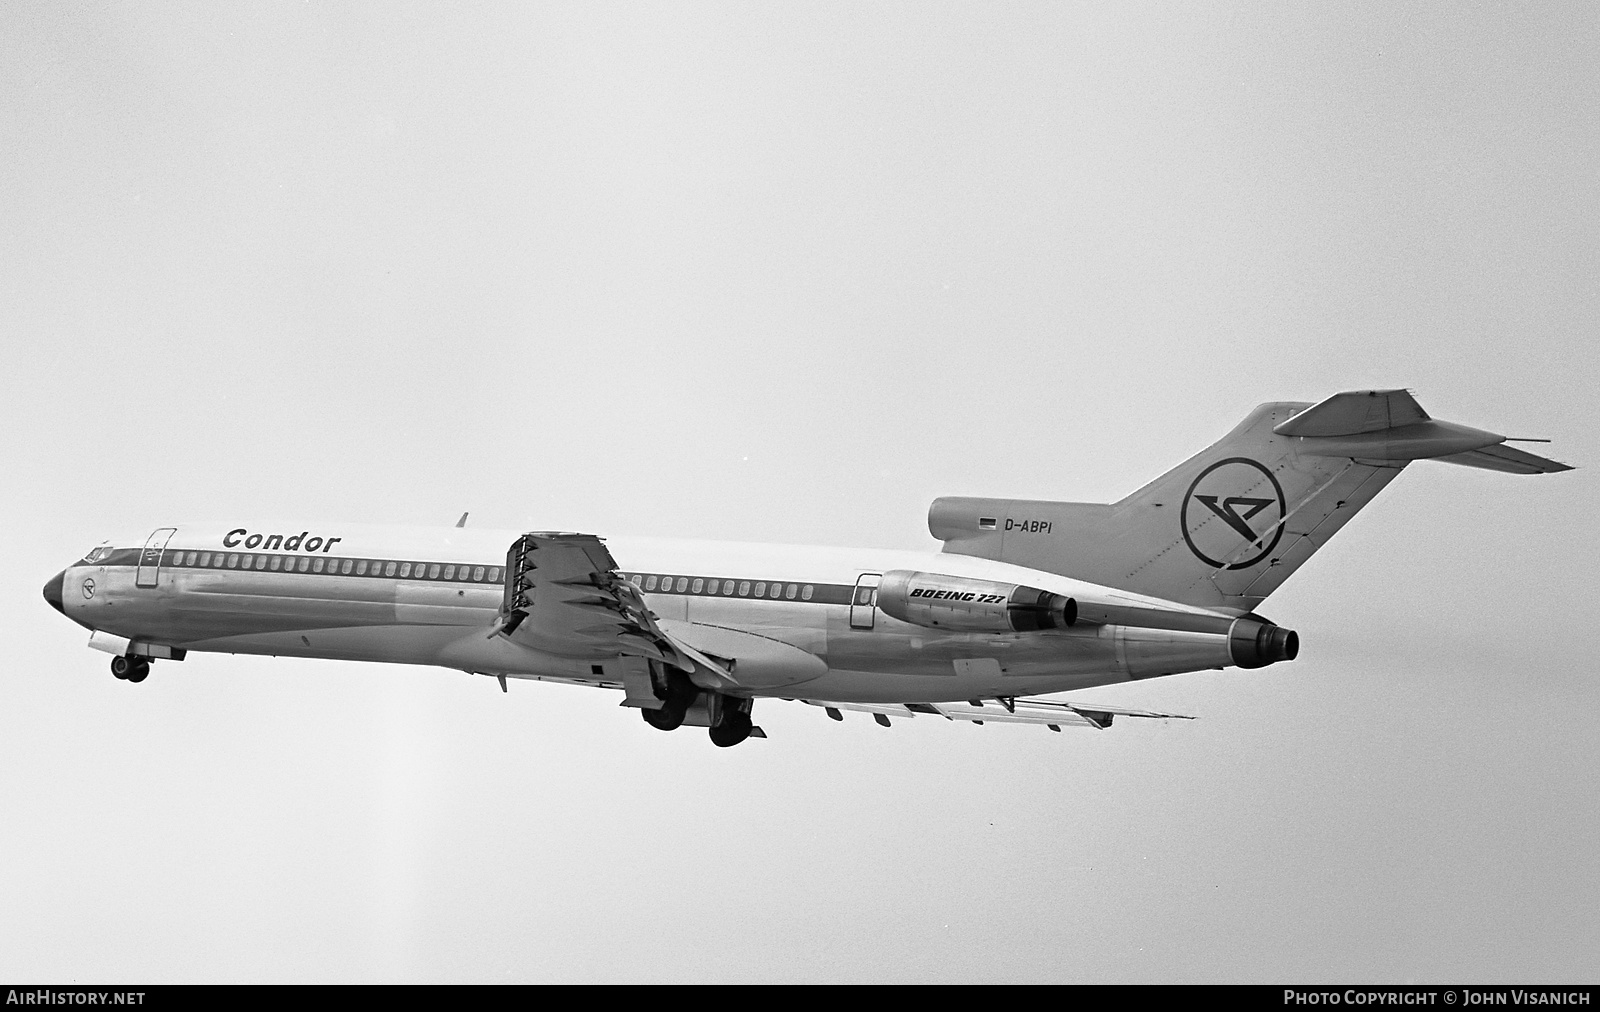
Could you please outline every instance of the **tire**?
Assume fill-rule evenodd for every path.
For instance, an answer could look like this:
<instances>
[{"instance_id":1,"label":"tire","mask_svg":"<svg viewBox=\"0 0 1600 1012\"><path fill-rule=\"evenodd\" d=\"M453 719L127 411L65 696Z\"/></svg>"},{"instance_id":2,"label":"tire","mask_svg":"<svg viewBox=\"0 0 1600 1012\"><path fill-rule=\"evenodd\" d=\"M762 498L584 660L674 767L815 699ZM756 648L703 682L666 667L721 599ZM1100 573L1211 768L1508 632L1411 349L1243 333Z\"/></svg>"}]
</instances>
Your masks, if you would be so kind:
<instances>
[{"instance_id":1,"label":"tire","mask_svg":"<svg viewBox=\"0 0 1600 1012\"><path fill-rule=\"evenodd\" d=\"M753 728L753 723L749 715L738 711L726 711L720 724L712 726L709 733L712 743L718 747L731 747L740 743L748 738Z\"/></svg>"},{"instance_id":2,"label":"tire","mask_svg":"<svg viewBox=\"0 0 1600 1012\"><path fill-rule=\"evenodd\" d=\"M667 731L675 730L681 726L685 718L687 707L673 707L668 705L656 710L646 709L641 710L642 717L648 724L660 730Z\"/></svg>"},{"instance_id":3,"label":"tire","mask_svg":"<svg viewBox=\"0 0 1600 1012\"><path fill-rule=\"evenodd\" d=\"M110 664L111 672L116 679L123 680L127 679L133 666L129 657L119 655L112 658Z\"/></svg>"},{"instance_id":4,"label":"tire","mask_svg":"<svg viewBox=\"0 0 1600 1012\"><path fill-rule=\"evenodd\" d=\"M645 709L641 711L645 722L661 730L675 730L682 725L688 710L699 695L699 689L680 671L670 671L665 689L665 696L659 709Z\"/></svg>"},{"instance_id":5,"label":"tire","mask_svg":"<svg viewBox=\"0 0 1600 1012\"><path fill-rule=\"evenodd\" d=\"M129 673L125 676L126 680L132 683L138 683L143 681L149 676L149 666L148 662L142 659L135 659L130 666Z\"/></svg>"}]
</instances>

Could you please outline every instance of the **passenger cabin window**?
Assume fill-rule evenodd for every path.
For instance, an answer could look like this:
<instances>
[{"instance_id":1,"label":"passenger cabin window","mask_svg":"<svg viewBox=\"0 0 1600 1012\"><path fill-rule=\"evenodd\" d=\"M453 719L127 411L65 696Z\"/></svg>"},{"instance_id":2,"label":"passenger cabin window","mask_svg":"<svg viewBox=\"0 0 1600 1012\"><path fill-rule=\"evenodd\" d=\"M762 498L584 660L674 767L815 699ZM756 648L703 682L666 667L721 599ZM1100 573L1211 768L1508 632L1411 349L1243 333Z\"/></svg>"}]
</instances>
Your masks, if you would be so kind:
<instances>
[{"instance_id":1,"label":"passenger cabin window","mask_svg":"<svg viewBox=\"0 0 1600 1012\"><path fill-rule=\"evenodd\" d=\"M755 585L754 596L758 598L765 596L766 582L757 582Z\"/></svg>"},{"instance_id":2,"label":"passenger cabin window","mask_svg":"<svg viewBox=\"0 0 1600 1012\"><path fill-rule=\"evenodd\" d=\"M500 576L500 571L499 567L490 567L488 574L488 581L493 582L498 581Z\"/></svg>"},{"instance_id":3,"label":"passenger cabin window","mask_svg":"<svg viewBox=\"0 0 1600 1012\"><path fill-rule=\"evenodd\" d=\"M650 575L645 582L645 590L650 591L654 591L657 586L658 578L654 575Z\"/></svg>"},{"instance_id":4,"label":"passenger cabin window","mask_svg":"<svg viewBox=\"0 0 1600 1012\"><path fill-rule=\"evenodd\" d=\"M681 593L687 590L689 579L685 577L679 577L676 582L676 588L677 592Z\"/></svg>"},{"instance_id":5,"label":"passenger cabin window","mask_svg":"<svg viewBox=\"0 0 1600 1012\"><path fill-rule=\"evenodd\" d=\"M791 584L786 586L785 595L786 599L791 600L795 599L798 589L796 585Z\"/></svg>"},{"instance_id":6,"label":"passenger cabin window","mask_svg":"<svg viewBox=\"0 0 1600 1012\"><path fill-rule=\"evenodd\" d=\"M802 600L807 601L811 600L813 595L813 585L805 585L802 591L801 598Z\"/></svg>"},{"instance_id":7,"label":"passenger cabin window","mask_svg":"<svg viewBox=\"0 0 1600 1012\"><path fill-rule=\"evenodd\" d=\"M738 588L738 595L742 597L748 596L750 589L750 583L747 581L741 581Z\"/></svg>"},{"instance_id":8,"label":"passenger cabin window","mask_svg":"<svg viewBox=\"0 0 1600 1012\"><path fill-rule=\"evenodd\" d=\"M734 581L729 580L724 582L723 587L723 592L724 596L732 596L735 592L735 585Z\"/></svg>"},{"instance_id":9,"label":"passenger cabin window","mask_svg":"<svg viewBox=\"0 0 1600 1012\"><path fill-rule=\"evenodd\" d=\"M704 580L698 578L692 581L691 592L697 594L701 593L704 585Z\"/></svg>"},{"instance_id":10,"label":"passenger cabin window","mask_svg":"<svg viewBox=\"0 0 1600 1012\"><path fill-rule=\"evenodd\" d=\"M474 567L472 579L476 582L483 580L484 571L484 567Z\"/></svg>"}]
</instances>

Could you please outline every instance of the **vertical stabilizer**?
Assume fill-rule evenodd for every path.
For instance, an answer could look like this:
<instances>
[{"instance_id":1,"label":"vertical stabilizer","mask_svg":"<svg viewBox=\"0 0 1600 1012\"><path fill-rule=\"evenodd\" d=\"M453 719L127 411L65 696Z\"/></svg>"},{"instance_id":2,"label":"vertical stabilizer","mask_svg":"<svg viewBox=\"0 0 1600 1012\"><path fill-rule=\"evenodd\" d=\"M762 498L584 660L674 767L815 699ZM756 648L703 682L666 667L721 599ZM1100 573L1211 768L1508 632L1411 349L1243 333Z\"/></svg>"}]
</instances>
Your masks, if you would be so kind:
<instances>
[{"instance_id":1,"label":"vertical stabilizer","mask_svg":"<svg viewBox=\"0 0 1600 1012\"><path fill-rule=\"evenodd\" d=\"M1565 465L1503 446L1506 437L1430 418L1405 390L1341 392L1319 403L1279 402L1260 405L1223 439L1114 505L977 498L940 498L930 509L929 528L949 552L996 559L1188 604L1250 612L1387 485L1410 460L1430 457L1473 466L1530 473L1567 469Z\"/></svg>"}]
</instances>

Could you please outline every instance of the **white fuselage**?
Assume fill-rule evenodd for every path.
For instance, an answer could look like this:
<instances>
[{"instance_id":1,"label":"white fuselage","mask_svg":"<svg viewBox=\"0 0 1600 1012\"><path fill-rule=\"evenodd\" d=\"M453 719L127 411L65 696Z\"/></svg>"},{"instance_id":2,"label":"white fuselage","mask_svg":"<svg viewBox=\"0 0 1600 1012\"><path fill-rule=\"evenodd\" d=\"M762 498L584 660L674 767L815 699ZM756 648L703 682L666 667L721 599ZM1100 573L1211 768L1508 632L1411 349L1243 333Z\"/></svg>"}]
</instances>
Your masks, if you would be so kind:
<instances>
[{"instance_id":1,"label":"white fuselage","mask_svg":"<svg viewBox=\"0 0 1600 1012\"><path fill-rule=\"evenodd\" d=\"M621 687L596 658L552 656L491 634L504 598L505 553L522 531L329 524L308 525L184 524L108 544L63 572L60 585L63 612L101 634L183 650L437 665L477 673ZM623 577L636 584L665 631L713 651L720 635L752 636L798 648L822 663L779 670L744 687L741 694L857 701L945 701L1054 692L1232 664L1227 635L1088 623L1040 632L960 632L906 623L882 612L869 589L878 574L911 569L1026 585L1081 599L1201 612L1015 565L953 554L616 537L606 541Z\"/></svg>"}]
</instances>

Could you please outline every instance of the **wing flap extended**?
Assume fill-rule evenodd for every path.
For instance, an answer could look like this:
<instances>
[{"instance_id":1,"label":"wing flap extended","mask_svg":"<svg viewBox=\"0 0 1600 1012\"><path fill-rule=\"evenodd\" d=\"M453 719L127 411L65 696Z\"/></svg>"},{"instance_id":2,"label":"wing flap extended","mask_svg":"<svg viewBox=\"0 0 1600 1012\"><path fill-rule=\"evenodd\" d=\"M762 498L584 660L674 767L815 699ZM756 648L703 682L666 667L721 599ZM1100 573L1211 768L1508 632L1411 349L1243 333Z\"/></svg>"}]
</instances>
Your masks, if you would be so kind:
<instances>
[{"instance_id":1,"label":"wing flap extended","mask_svg":"<svg viewBox=\"0 0 1600 1012\"><path fill-rule=\"evenodd\" d=\"M1164 712L1037 699L1020 698L1006 701L956 703L863 703L802 699L803 703L825 709L837 719L842 719L842 711L870 713L883 724L890 718L912 718L922 714L977 723L1016 723L1042 725L1058 730L1064 726L1103 729L1110 726L1114 716L1171 719L1195 719L1191 716Z\"/></svg>"},{"instance_id":2,"label":"wing flap extended","mask_svg":"<svg viewBox=\"0 0 1600 1012\"><path fill-rule=\"evenodd\" d=\"M508 550L504 594L499 617L489 635L504 636L516 644L563 657L605 659L631 656L675 667L708 684L733 683L729 663L690 645L663 629L639 589L619 576L614 558L598 536L572 533L532 532L521 536Z\"/></svg>"},{"instance_id":3,"label":"wing flap extended","mask_svg":"<svg viewBox=\"0 0 1600 1012\"><path fill-rule=\"evenodd\" d=\"M655 625L655 619L637 589L617 575L615 561L601 539L587 534L533 532L520 537L508 550L504 593L499 619L490 635L502 635L519 644L561 656L588 657L642 656L676 663L687 659Z\"/></svg>"}]
</instances>

